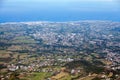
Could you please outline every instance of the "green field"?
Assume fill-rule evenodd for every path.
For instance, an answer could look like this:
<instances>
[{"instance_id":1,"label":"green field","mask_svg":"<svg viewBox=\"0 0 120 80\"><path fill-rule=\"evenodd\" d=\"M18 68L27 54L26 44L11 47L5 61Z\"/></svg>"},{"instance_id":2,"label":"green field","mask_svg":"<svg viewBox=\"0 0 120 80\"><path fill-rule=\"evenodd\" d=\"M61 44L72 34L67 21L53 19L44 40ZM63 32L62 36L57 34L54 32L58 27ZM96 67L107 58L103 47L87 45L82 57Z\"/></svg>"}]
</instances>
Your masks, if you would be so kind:
<instances>
[{"instance_id":1,"label":"green field","mask_svg":"<svg viewBox=\"0 0 120 80\"><path fill-rule=\"evenodd\" d=\"M25 77L28 79L33 80L45 80L43 79L47 78L51 76L51 73L43 72L37 73L39 72L36 72L32 74L32 76Z\"/></svg>"},{"instance_id":2,"label":"green field","mask_svg":"<svg viewBox=\"0 0 120 80\"><path fill-rule=\"evenodd\" d=\"M35 40L28 36L22 36L18 37L14 38L15 39L11 42L14 43L22 43L26 44L30 44L34 43L32 44L36 43Z\"/></svg>"}]
</instances>

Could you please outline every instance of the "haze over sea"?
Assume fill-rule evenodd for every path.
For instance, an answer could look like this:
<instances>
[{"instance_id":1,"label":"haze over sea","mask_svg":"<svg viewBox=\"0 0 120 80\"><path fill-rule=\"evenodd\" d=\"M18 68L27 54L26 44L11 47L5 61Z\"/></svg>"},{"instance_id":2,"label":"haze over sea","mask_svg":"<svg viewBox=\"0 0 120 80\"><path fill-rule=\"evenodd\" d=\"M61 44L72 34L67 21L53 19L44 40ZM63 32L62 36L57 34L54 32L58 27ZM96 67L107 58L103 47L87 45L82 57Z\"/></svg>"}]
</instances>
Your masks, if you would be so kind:
<instances>
[{"instance_id":1,"label":"haze over sea","mask_svg":"<svg viewBox=\"0 0 120 80\"><path fill-rule=\"evenodd\" d=\"M0 0L0 23L5 22L15 22L32 21L70 21L87 20L105 20L116 21L120 21L120 4L119 0Z\"/></svg>"}]
</instances>

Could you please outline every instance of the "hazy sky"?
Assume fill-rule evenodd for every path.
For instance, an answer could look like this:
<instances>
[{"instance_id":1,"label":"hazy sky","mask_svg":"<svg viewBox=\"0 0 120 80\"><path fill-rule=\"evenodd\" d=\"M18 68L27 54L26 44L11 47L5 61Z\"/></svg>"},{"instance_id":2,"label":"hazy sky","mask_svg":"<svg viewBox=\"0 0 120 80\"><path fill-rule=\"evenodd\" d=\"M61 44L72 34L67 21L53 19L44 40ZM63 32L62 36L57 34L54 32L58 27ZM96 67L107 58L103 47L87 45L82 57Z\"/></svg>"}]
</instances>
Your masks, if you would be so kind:
<instances>
[{"instance_id":1,"label":"hazy sky","mask_svg":"<svg viewBox=\"0 0 120 80\"><path fill-rule=\"evenodd\" d=\"M120 6L119 0L0 0L0 20L6 21L5 20L11 21L8 19L14 20L22 21L23 19L23 21L28 19L29 20L55 20L50 18L60 18L62 21L62 19L71 17L70 21L71 20L74 18L79 18L75 20L84 19L92 19L94 16L94 15L91 14L95 14L95 18L96 20L98 15L98 19L102 18L103 15L103 19L107 19L111 17L112 19L112 16L115 20L118 17L120 17L118 13L120 13ZM58 20L59 22L59 19Z\"/></svg>"}]
</instances>

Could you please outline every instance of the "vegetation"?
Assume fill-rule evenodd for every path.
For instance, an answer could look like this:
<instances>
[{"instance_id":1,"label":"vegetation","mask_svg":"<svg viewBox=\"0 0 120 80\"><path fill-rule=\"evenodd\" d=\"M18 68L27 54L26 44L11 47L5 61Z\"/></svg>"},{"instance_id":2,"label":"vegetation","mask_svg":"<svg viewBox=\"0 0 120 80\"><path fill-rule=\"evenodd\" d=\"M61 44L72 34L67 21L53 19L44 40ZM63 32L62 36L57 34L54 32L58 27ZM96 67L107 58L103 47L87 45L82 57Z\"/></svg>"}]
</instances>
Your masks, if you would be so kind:
<instances>
[{"instance_id":1,"label":"vegetation","mask_svg":"<svg viewBox=\"0 0 120 80\"><path fill-rule=\"evenodd\" d=\"M55 80L99 80L103 79L108 80L106 79L116 80L120 78L120 49L120 44L119 46L120 40L120 33L119 28L120 24L119 22L99 21L92 21L94 22L88 21L82 21L80 22L57 22L59 23L51 22L43 22L33 23L31 24L30 22L26 23L25 22L19 23L1 23L0 26L0 80L44 80L48 79Z\"/></svg>"}]
</instances>

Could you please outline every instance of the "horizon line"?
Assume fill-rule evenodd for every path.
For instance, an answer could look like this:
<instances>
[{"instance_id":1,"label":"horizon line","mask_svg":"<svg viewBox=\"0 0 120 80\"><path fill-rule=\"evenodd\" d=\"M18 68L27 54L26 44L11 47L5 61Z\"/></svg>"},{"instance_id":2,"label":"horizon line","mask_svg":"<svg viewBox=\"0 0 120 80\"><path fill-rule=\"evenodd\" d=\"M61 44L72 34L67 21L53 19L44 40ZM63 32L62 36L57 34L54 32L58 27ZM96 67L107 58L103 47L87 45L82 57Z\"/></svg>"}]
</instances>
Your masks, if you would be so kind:
<instances>
[{"instance_id":1,"label":"horizon line","mask_svg":"<svg viewBox=\"0 0 120 80\"><path fill-rule=\"evenodd\" d=\"M60 23L73 22L96 22L94 21L101 22L120 22L120 21L106 20L75 20L71 21L73 20L67 21L51 21L47 20L49 21L45 20L39 20L37 21L14 21L4 22L0 22L0 24L4 24L8 23L6 24L10 23L8 24L13 23L11 24L20 23Z\"/></svg>"}]
</instances>

